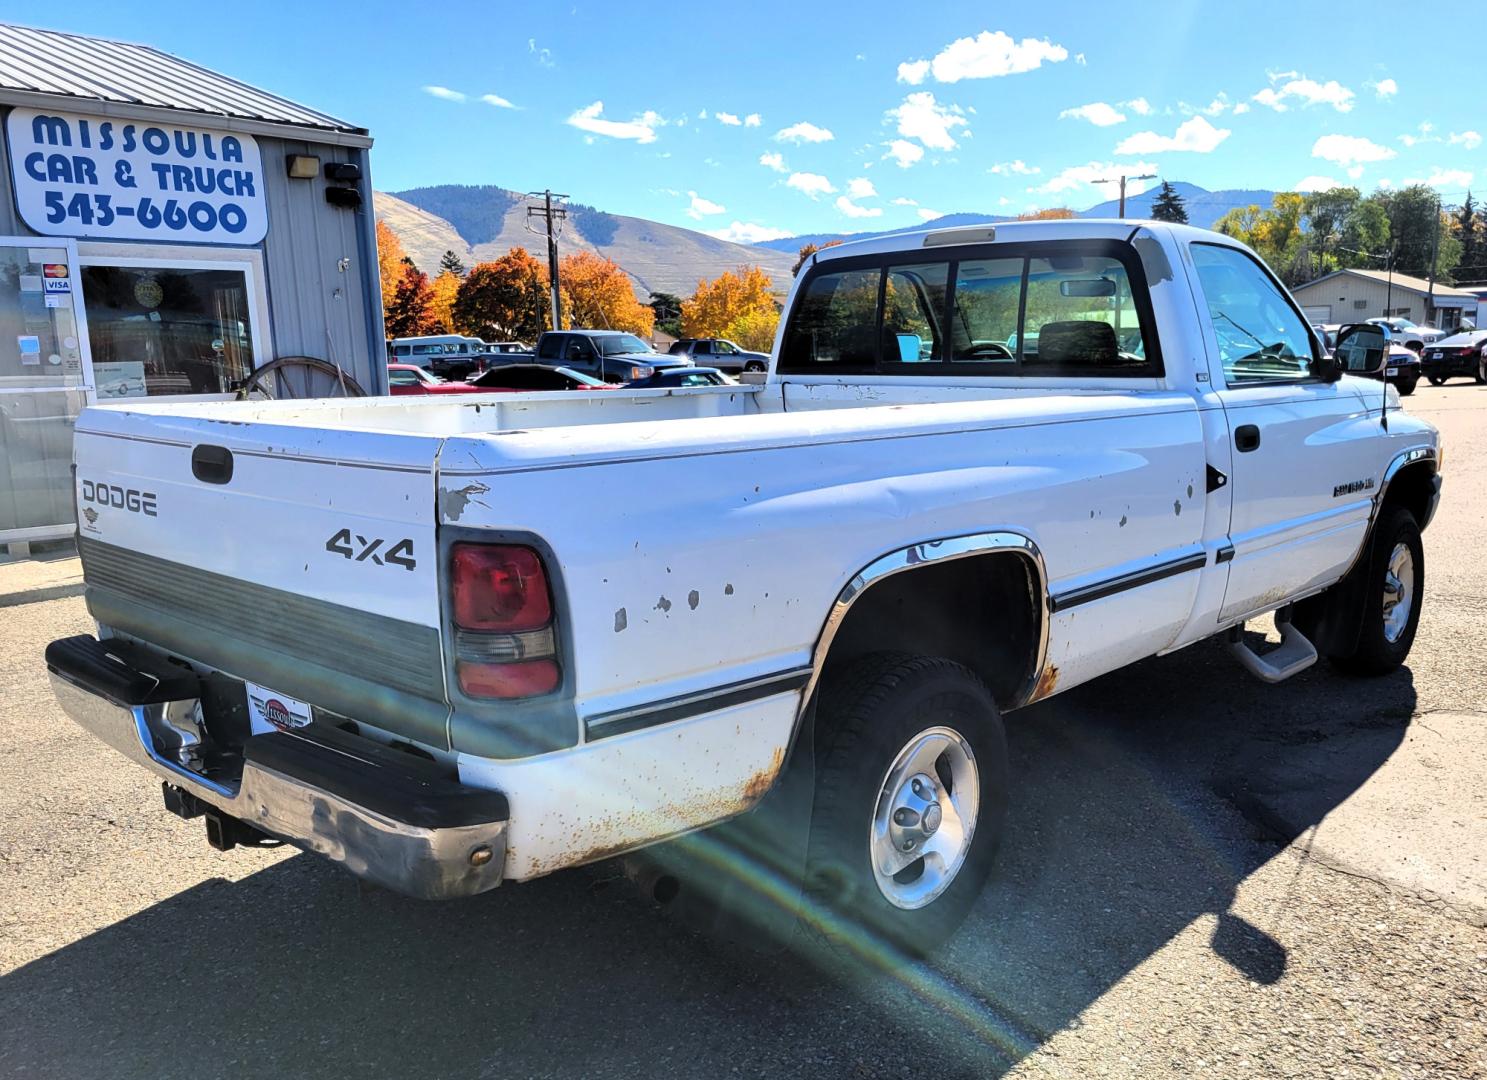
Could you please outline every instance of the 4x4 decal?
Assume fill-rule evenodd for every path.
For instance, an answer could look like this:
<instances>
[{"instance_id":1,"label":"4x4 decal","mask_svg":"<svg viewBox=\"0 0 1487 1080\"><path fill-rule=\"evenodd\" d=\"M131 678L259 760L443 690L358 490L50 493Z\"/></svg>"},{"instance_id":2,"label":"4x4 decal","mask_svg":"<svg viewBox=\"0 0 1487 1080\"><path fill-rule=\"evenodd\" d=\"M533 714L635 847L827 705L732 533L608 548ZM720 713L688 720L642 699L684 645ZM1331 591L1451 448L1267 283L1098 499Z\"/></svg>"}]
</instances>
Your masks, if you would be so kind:
<instances>
[{"instance_id":1,"label":"4x4 decal","mask_svg":"<svg viewBox=\"0 0 1487 1080\"><path fill-rule=\"evenodd\" d=\"M342 528L326 542L325 549L353 561L360 562L369 560L376 565L396 565L412 572L416 566L412 540L406 538L392 542L386 550L379 554L379 550L386 541L380 537L370 539L358 534L353 534L349 528ZM360 549L352 546L353 539Z\"/></svg>"}]
</instances>

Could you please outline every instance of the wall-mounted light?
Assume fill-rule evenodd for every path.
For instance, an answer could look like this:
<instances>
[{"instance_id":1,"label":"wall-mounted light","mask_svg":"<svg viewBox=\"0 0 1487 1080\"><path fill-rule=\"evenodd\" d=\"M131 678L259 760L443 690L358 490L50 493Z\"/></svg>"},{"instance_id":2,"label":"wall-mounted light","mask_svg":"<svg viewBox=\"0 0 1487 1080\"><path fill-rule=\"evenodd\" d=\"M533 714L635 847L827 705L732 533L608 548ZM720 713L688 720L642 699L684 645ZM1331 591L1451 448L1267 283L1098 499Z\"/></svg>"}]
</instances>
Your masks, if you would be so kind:
<instances>
[{"instance_id":1,"label":"wall-mounted light","mask_svg":"<svg viewBox=\"0 0 1487 1080\"><path fill-rule=\"evenodd\" d=\"M312 179L318 175L320 170L320 159L313 155L296 155L287 156L287 173L290 178L301 179Z\"/></svg>"},{"instance_id":2,"label":"wall-mounted light","mask_svg":"<svg viewBox=\"0 0 1487 1080\"><path fill-rule=\"evenodd\" d=\"M345 208L354 209L361 207L363 200L360 191L354 188L328 187L325 190L326 201L332 205Z\"/></svg>"},{"instance_id":3,"label":"wall-mounted light","mask_svg":"<svg viewBox=\"0 0 1487 1080\"><path fill-rule=\"evenodd\" d=\"M324 167L324 174L327 180L335 181L354 182L359 181L362 175L359 165L352 163L327 162Z\"/></svg>"}]
</instances>

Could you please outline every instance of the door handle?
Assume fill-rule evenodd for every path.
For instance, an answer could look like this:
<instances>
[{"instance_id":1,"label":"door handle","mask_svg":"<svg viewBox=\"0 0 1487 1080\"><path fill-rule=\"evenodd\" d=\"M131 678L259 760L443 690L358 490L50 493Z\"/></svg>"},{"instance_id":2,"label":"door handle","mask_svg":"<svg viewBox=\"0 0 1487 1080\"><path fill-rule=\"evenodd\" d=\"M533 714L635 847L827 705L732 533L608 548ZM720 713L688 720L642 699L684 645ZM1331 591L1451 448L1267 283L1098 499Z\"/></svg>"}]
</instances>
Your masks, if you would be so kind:
<instances>
[{"instance_id":1,"label":"door handle","mask_svg":"<svg viewBox=\"0 0 1487 1080\"><path fill-rule=\"evenodd\" d=\"M1252 424L1240 425L1235 429L1234 436L1236 449L1241 452L1249 452L1259 448L1261 440L1260 431L1257 425Z\"/></svg>"}]
</instances>

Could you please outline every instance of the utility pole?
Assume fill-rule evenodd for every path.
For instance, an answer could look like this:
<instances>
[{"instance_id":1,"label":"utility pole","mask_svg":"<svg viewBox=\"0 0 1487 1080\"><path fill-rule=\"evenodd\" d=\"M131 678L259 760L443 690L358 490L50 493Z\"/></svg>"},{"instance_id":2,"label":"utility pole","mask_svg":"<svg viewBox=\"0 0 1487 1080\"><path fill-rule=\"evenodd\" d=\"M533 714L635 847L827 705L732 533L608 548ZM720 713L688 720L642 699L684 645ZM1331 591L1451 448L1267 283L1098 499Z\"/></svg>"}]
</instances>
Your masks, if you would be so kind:
<instances>
[{"instance_id":1,"label":"utility pole","mask_svg":"<svg viewBox=\"0 0 1487 1080\"><path fill-rule=\"evenodd\" d=\"M549 189L539 192L528 192L528 198L543 200L540 204L527 206L527 231L546 234L550 287L550 310L553 330L561 329L561 312L557 244L557 237L560 233L568 212L565 207L553 205L553 199L564 200L570 196L564 194L555 194ZM543 229L533 228L532 224L535 219L542 219Z\"/></svg>"},{"instance_id":2,"label":"utility pole","mask_svg":"<svg viewBox=\"0 0 1487 1080\"><path fill-rule=\"evenodd\" d=\"M1437 264L1440 229L1440 221L1442 210L1440 199L1437 194L1436 203L1436 208L1432 233L1431 265L1429 277L1427 308L1427 320L1433 319L1434 299L1434 287L1437 270Z\"/></svg>"},{"instance_id":3,"label":"utility pole","mask_svg":"<svg viewBox=\"0 0 1487 1080\"><path fill-rule=\"evenodd\" d=\"M1128 176L1123 174L1116 178L1108 178L1093 180L1092 183L1110 183L1119 182L1119 205L1118 218L1123 219L1125 215L1127 180L1143 180L1156 178L1156 174L1143 174L1135 176Z\"/></svg>"}]
</instances>

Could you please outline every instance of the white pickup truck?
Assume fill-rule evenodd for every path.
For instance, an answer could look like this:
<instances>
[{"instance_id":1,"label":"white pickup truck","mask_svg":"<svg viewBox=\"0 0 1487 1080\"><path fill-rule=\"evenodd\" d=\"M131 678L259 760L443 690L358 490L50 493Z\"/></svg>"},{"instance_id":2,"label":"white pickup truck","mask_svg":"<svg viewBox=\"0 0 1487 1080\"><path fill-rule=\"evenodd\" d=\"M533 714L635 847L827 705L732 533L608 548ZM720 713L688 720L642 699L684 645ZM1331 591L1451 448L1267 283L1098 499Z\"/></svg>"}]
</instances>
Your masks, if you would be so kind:
<instances>
[{"instance_id":1,"label":"white pickup truck","mask_svg":"<svg viewBox=\"0 0 1487 1080\"><path fill-rule=\"evenodd\" d=\"M216 846L282 839L396 890L431 899L468 895L689 834L751 812L774 790L802 790L801 811L777 838L789 873L753 888L800 902L824 938L861 942L863 928L919 950L951 934L986 879L1015 782L1008 769L1001 716L1135 661L1223 633L1251 672L1277 682L1322 656L1360 676L1393 671L1408 654L1424 598L1421 532L1440 496L1438 435L1380 382L1347 376L1383 363L1383 334L1355 326L1326 358L1293 300L1251 251L1216 233L1159 223L1066 221L897 234L820 251L797 276L763 384L674 390L251 403L123 403L85 410L76 427L77 511L87 600L99 634L55 642L46 653L57 698L73 719L161 778L170 810L204 818ZM1284 643L1260 656L1240 633L1246 620L1276 612ZM714 852L712 873L749 877L751 864Z\"/></svg>"}]
</instances>

